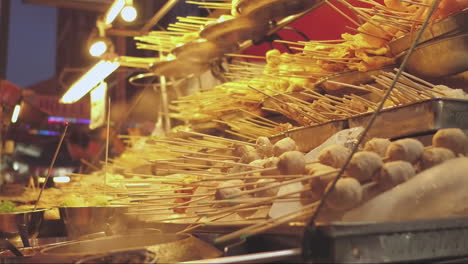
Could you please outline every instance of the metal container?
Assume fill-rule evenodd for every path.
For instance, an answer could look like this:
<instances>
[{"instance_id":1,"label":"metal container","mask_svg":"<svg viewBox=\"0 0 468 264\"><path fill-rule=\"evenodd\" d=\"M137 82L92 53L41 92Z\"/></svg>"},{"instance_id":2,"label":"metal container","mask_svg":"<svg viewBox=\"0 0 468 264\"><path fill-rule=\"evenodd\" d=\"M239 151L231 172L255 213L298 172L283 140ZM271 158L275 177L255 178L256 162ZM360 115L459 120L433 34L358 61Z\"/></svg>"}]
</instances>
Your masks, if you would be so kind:
<instances>
[{"instance_id":1,"label":"metal container","mask_svg":"<svg viewBox=\"0 0 468 264\"><path fill-rule=\"evenodd\" d=\"M45 209L30 211L23 212L7 213L0 213L0 239L20 240L20 238L24 241L30 238L36 238L39 232L40 226L43 220Z\"/></svg>"},{"instance_id":2,"label":"metal container","mask_svg":"<svg viewBox=\"0 0 468 264\"><path fill-rule=\"evenodd\" d=\"M230 44L228 43L221 45L215 42L203 39L199 39L194 41L186 43L182 45L177 47L171 51L177 58L183 61L199 63L208 63L222 56L226 53L234 52L238 47L237 43Z\"/></svg>"},{"instance_id":3,"label":"metal container","mask_svg":"<svg viewBox=\"0 0 468 264\"><path fill-rule=\"evenodd\" d=\"M432 24L423 32L418 44L422 44L428 41L436 39L436 38L445 37L462 32L468 31L468 9L458 12L439 21ZM388 43L390 50L392 54L397 55L409 49L417 34L416 35L417 31L405 35Z\"/></svg>"},{"instance_id":4,"label":"metal container","mask_svg":"<svg viewBox=\"0 0 468 264\"><path fill-rule=\"evenodd\" d=\"M410 56L407 63L407 71L422 78L434 78L451 76L468 70L468 33L464 33L428 42L417 47ZM397 61L401 62L405 56L405 54L400 54Z\"/></svg>"},{"instance_id":5,"label":"metal container","mask_svg":"<svg viewBox=\"0 0 468 264\"><path fill-rule=\"evenodd\" d=\"M208 25L200 32L200 37L208 40L216 42L220 45L226 45L226 43L231 45L243 42L249 40L257 41L262 39L269 30L269 26L268 21L260 20L261 21L248 17L242 16Z\"/></svg>"},{"instance_id":6,"label":"metal container","mask_svg":"<svg viewBox=\"0 0 468 264\"><path fill-rule=\"evenodd\" d=\"M185 234L162 234L137 234L121 236L114 236L103 238L65 243L57 246L46 248L41 251L42 257L53 263L61 262L72 263L87 256L109 253L114 251L140 249L143 248L156 253L159 263L170 263L219 257L223 254L217 249L210 245L192 236Z\"/></svg>"},{"instance_id":7,"label":"metal container","mask_svg":"<svg viewBox=\"0 0 468 264\"><path fill-rule=\"evenodd\" d=\"M468 217L452 218L397 222L373 223L359 222L355 223L335 222L308 227L304 235L303 246L303 253L306 260L313 263L402 263L431 260L431 264L441 259L452 258L468 255Z\"/></svg>"},{"instance_id":8,"label":"metal container","mask_svg":"<svg viewBox=\"0 0 468 264\"><path fill-rule=\"evenodd\" d=\"M346 128L346 120L335 120L323 124L306 127L302 127L288 131L288 132L277 135L270 138L271 142L274 143L286 137L292 138L296 142L299 151L308 152L318 146L324 142L330 137L340 131Z\"/></svg>"},{"instance_id":9,"label":"metal container","mask_svg":"<svg viewBox=\"0 0 468 264\"><path fill-rule=\"evenodd\" d=\"M156 263L157 259L157 255L154 253L145 249L141 249L137 250L127 250L108 253L103 254L84 258L77 261L76 264L101 264L99 263L106 264L118 263L133 264L152 264Z\"/></svg>"},{"instance_id":10,"label":"metal container","mask_svg":"<svg viewBox=\"0 0 468 264\"><path fill-rule=\"evenodd\" d=\"M104 232L109 235L125 232L128 229L137 221L125 214L128 212L128 207L120 206L107 206L105 207L60 207L59 209L60 215L65 227L68 237L72 239L77 239L84 236L101 232Z\"/></svg>"},{"instance_id":11,"label":"metal container","mask_svg":"<svg viewBox=\"0 0 468 264\"><path fill-rule=\"evenodd\" d=\"M444 98L436 98L411 104L384 109L377 118L373 126L368 133L368 139L375 137L394 138L422 134L432 132L438 129L455 127L463 129L468 129L468 100ZM368 123L373 113L365 113L348 119L349 127L365 127Z\"/></svg>"},{"instance_id":12,"label":"metal container","mask_svg":"<svg viewBox=\"0 0 468 264\"><path fill-rule=\"evenodd\" d=\"M203 63L188 63L178 59L172 59L170 60L161 61L154 63L151 67L152 72L159 76L164 76L168 77L181 78L190 77L188 76L200 74L209 69L209 64Z\"/></svg>"}]
</instances>

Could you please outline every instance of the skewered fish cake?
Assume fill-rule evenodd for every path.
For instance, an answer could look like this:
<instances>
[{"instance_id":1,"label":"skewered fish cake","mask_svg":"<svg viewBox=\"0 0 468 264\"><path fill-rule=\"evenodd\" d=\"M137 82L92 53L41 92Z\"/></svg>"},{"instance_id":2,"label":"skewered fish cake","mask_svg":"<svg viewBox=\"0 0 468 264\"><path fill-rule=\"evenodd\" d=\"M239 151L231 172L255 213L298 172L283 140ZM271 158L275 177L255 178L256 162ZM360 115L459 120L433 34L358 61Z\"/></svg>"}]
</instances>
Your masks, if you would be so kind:
<instances>
[{"instance_id":1,"label":"skewered fish cake","mask_svg":"<svg viewBox=\"0 0 468 264\"><path fill-rule=\"evenodd\" d=\"M424 149L423 154L422 154L420 163L423 170L428 169L447 160L452 159L456 157L454 153L449 149L441 147L429 147Z\"/></svg>"},{"instance_id":2,"label":"skewered fish cake","mask_svg":"<svg viewBox=\"0 0 468 264\"><path fill-rule=\"evenodd\" d=\"M279 160L277 166L279 170L282 175L300 175L304 173L305 171L305 160L304 155L302 152L296 151L290 151L283 153L279 158Z\"/></svg>"},{"instance_id":3,"label":"skewered fish cake","mask_svg":"<svg viewBox=\"0 0 468 264\"><path fill-rule=\"evenodd\" d=\"M228 197L231 196L236 195L242 192L242 189L239 187L223 188L226 187L243 185L245 181L239 180L227 180L229 181L221 182L217 187L221 189L216 189L215 195L215 199L218 200L224 200Z\"/></svg>"},{"instance_id":4,"label":"skewered fish cake","mask_svg":"<svg viewBox=\"0 0 468 264\"><path fill-rule=\"evenodd\" d=\"M407 161L411 163L415 163L421 156L424 149L423 144L419 141L415 139L409 138L405 138L392 142L389 146L386 153L386 157L391 161L395 161L400 160Z\"/></svg>"},{"instance_id":5,"label":"skewered fish cake","mask_svg":"<svg viewBox=\"0 0 468 264\"><path fill-rule=\"evenodd\" d=\"M273 149L274 155L278 157L279 156L284 153L288 151L293 151L297 150L297 146L295 141L291 138L290 137L286 137L286 138L280 140L274 144Z\"/></svg>"},{"instance_id":6,"label":"skewered fish cake","mask_svg":"<svg viewBox=\"0 0 468 264\"><path fill-rule=\"evenodd\" d=\"M371 151L376 153L382 157L385 157L388 146L391 144L390 140L385 138L374 138L365 143L364 150L367 151Z\"/></svg>"},{"instance_id":7,"label":"skewered fish cake","mask_svg":"<svg viewBox=\"0 0 468 264\"><path fill-rule=\"evenodd\" d=\"M326 201L326 205L330 208L336 210L348 210L352 208L357 206L362 200L363 192L362 187L357 179L346 177L348 178L343 178L338 180L334 188ZM327 187L327 189L331 187L331 182Z\"/></svg>"},{"instance_id":8,"label":"skewered fish cake","mask_svg":"<svg viewBox=\"0 0 468 264\"><path fill-rule=\"evenodd\" d=\"M336 145L331 145L323 149L318 155L318 160L323 164L336 168L340 168L345 164L346 160L350 154L350 150L343 146L334 144Z\"/></svg>"},{"instance_id":9,"label":"skewered fish cake","mask_svg":"<svg viewBox=\"0 0 468 264\"><path fill-rule=\"evenodd\" d=\"M348 166L346 171L349 176L358 180L362 182L369 180L373 177L375 173L379 171L383 164L381 157L377 154L373 152L367 151L362 151L356 153L352 158Z\"/></svg>"},{"instance_id":10,"label":"skewered fish cake","mask_svg":"<svg viewBox=\"0 0 468 264\"><path fill-rule=\"evenodd\" d=\"M465 155L468 144L468 138L462 130L458 128L449 128L447 129L441 129L433 136L432 143L434 147L442 147L447 148L451 150L456 154L460 154Z\"/></svg>"},{"instance_id":11,"label":"skewered fish cake","mask_svg":"<svg viewBox=\"0 0 468 264\"><path fill-rule=\"evenodd\" d=\"M413 177L416 173L415 169L411 163L405 161L396 161L385 163L382 168L379 174L376 175L376 181L381 187L385 189L389 189L408 180L409 178Z\"/></svg>"}]
</instances>

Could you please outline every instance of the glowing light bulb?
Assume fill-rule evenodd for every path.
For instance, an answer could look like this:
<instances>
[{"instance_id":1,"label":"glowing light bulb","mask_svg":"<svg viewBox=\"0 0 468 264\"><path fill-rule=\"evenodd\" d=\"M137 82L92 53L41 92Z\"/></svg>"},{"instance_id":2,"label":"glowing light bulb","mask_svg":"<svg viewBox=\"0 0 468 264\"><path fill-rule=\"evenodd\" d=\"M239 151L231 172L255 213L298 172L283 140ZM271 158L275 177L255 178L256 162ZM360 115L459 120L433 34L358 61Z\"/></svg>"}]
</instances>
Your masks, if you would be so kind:
<instances>
[{"instance_id":1,"label":"glowing light bulb","mask_svg":"<svg viewBox=\"0 0 468 264\"><path fill-rule=\"evenodd\" d=\"M123 8L121 12L121 17L122 17L124 21L128 22L132 22L136 19L137 15L137 13L136 9L132 6L127 6Z\"/></svg>"},{"instance_id":2,"label":"glowing light bulb","mask_svg":"<svg viewBox=\"0 0 468 264\"><path fill-rule=\"evenodd\" d=\"M112 73L119 68L120 64L121 63L108 61L101 60L86 73L76 82L75 82L63 96L60 100L61 103L69 104L77 101L84 96Z\"/></svg>"},{"instance_id":3,"label":"glowing light bulb","mask_svg":"<svg viewBox=\"0 0 468 264\"><path fill-rule=\"evenodd\" d=\"M18 103L17 105L15 105L11 119L11 123L16 123L18 119L20 113L21 107Z\"/></svg>"},{"instance_id":4,"label":"glowing light bulb","mask_svg":"<svg viewBox=\"0 0 468 264\"><path fill-rule=\"evenodd\" d=\"M124 7L125 5L125 0L115 0L107 12L105 16L105 23L108 24L108 25L112 23L119 14Z\"/></svg>"},{"instance_id":5,"label":"glowing light bulb","mask_svg":"<svg viewBox=\"0 0 468 264\"><path fill-rule=\"evenodd\" d=\"M68 176L56 176L58 177L54 177L53 180L54 183L66 183L70 182L70 177Z\"/></svg>"},{"instance_id":6,"label":"glowing light bulb","mask_svg":"<svg viewBox=\"0 0 468 264\"><path fill-rule=\"evenodd\" d=\"M93 56L96 57L100 56L106 52L108 48L106 43L104 41L100 40L92 44L89 49L89 53Z\"/></svg>"}]
</instances>

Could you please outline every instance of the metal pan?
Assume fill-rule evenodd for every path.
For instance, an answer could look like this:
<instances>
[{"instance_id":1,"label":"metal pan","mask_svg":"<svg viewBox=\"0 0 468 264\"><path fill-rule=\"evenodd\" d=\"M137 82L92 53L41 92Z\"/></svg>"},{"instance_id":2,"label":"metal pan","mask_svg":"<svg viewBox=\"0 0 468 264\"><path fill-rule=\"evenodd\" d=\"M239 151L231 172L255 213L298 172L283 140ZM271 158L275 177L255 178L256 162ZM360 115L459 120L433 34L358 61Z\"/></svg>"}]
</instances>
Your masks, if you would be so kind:
<instances>
[{"instance_id":1,"label":"metal pan","mask_svg":"<svg viewBox=\"0 0 468 264\"><path fill-rule=\"evenodd\" d=\"M228 43L221 45L215 42L202 39L198 39L198 40L186 43L172 50L172 54L173 54L179 59L183 61L189 62L202 63L208 63L217 58L222 57L225 53L229 53L235 51L239 46L235 43L232 44Z\"/></svg>"},{"instance_id":2,"label":"metal pan","mask_svg":"<svg viewBox=\"0 0 468 264\"><path fill-rule=\"evenodd\" d=\"M458 12L431 25L424 31L418 44L422 44L428 41L444 36L444 37L458 33L468 31L468 9ZM405 35L388 43L390 50L393 54L397 55L409 49L416 36L416 30L414 33Z\"/></svg>"},{"instance_id":3,"label":"metal pan","mask_svg":"<svg viewBox=\"0 0 468 264\"><path fill-rule=\"evenodd\" d=\"M233 43L237 44L249 40L257 41L263 38L268 31L269 27L268 21L264 20L259 20L248 17L243 16L208 25L200 32L200 37L208 40L216 42L220 45L226 45L224 43L232 44Z\"/></svg>"},{"instance_id":4,"label":"metal pan","mask_svg":"<svg viewBox=\"0 0 468 264\"><path fill-rule=\"evenodd\" d=\"M46 248L41 251L42 257L54 263L61 262L72 263L86 256L101 254L122 250L128 250L144 248L155 253L159 263L171 263L220 257L222 252L210 245L192 236L185 234L175 235L177 234L166 234L162 233L157 235L153 234L140 234L121 236L113 236L104 238L66 243L57 246Z\"/></svg>"},{"instance_id":5,"label":"metal pan","mask_svg":"<svg viewBox=\"0 0 468 264\"><path fill-rule=\"evenodd\" d=\"M437 40L431 41L417 47L408 59L407 66L408 71L413 74L423 78L434 78L451 76L468 70L468 33L464 33L458 35ZM406 54L401 54L397 60L401 62L405 55Z\"/></svg>"},{"instance_id":6,"label":"metal pan","mask_svg":"<svg viewBox=\"0 0 468 264\"><path fill-rule=\"evenodd\" d=\"M39 232L40 226L43 220L45 209L41 209L41 210L21 212L11 213L0 213L0 239L18 240L19 238L27 244L28 238L36 238Z\"/></svg>"}]
</instances>

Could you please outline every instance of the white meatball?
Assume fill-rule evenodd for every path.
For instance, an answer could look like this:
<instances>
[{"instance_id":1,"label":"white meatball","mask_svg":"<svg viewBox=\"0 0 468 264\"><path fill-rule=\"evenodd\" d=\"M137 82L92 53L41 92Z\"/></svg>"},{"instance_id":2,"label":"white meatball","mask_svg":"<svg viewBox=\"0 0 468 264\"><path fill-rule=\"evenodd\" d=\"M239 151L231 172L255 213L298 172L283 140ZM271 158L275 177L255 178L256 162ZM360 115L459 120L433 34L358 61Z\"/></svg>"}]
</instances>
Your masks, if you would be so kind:
<instances>
[{"instance_id":1,"label":"white meatball","mask_svg":"<svg viewBox=\"0 0 468 264\"><path fill-rule=\"evenodd\" d=\"M326 201L326 205L330 208L336 210L348 210L359 205L361 203L363 195L363 190L361 185L356 179L347 177L348 178L342 178L338 180L334 188L331 192ZM331 187L331 183L327 186L327 190Z\"/></svg>"},{"instance_id":2,"label":"white meatball","mask_svg":"<svg viewBox=\"0 0 468 264\"><path fill-rule=\"evenodd\" d=\"M272 168L274 169L262 172L260 173L263 175L279 175L280 173L279 169L278 168L279 158L277 157L273 157L265 159L264 168Z\"/></svg>"},{"instance_id":3,"label":"white meatball","mask_svg":"<svg viewBox=\"0 0 468 264\"><path fill-rule=\"evenodd\" d=\"M367 151L375 152L376 153L382 157L385 157L387 149L390 144L391 143L389 139L383 138L374 138L365 143L364 150Z\"/></svg>"},{"instance_id":4,"label":"white meatball","mask_svg":"<svg viewBox=\"0 0 468 264\"><path fill-rule=\"evenodd\" d=\"M227 199L227 197L234 195L236 195L242 192L242 187L236 187L236 186L243 185L245 181L239 180L229 180L225 182L221 182L218 186L219 189L216 189L215 195L215 199L218 200L223 200ZM226 188L224 187L229 187L231 188ZM231 186L235 186L234 187L230 187Z\"/></svg>"},{"instance_id":5,"label":"white meatball","mask_svg":"<svg viewBox=\"0 0 468 264\"><path fill-rule=\"evenodd\" d=\"M429 147L424 149L420 162L422 170L428 169L445 161L448 160L452 159L456 157L454 153L449 149L441 147Z\"/></svg>"},{"instance_id":6,"label":"white meatball","mask_svg":"<svg viewBox=\"0 0 468 264\"><path fill-rule=\"evenodd\" d=\"M382 168L380 172L376 175L376 179L375 179L379 186L380 186L384 189L389 189L408 180L416 174L415 168L413 167L411 163L405 161L396 161L385 163Z\"/></svg>"},{"instance_id":7,"label":"white meatball","mask_svg":"<svg viewBox=\"0 0 468 264\"><path fill-rule=\"evenodd\" d=\"M323 164L336 168L341 168L345 164L346 160L350 154L350 150L343 146L339 145L330 145L319 152L318 156L318 160Z\"/></svg>"},{"instance_id":8,"label":"white meatball","mask_svg":"<svg viewBox=\"0 0 468 264\"><path fill-rule=\"evenodd\" d=\"M256 143L256 148L258 153L261 157L262 158L272 157L273 155L273 145L267 137L266 137L260 136L262 137L258 137Z\"/></svg>"},{"instance_id":9,"label":"white meatball","mask_svg":"<svg viewBox=\"0 0 468 264\"><path fill-rule=\"evenodd\" d=\"M373 152L367 151L356 152L352 158L348 166L346 171L349 176L354 178L362 182L372 179L375 173L379 171L383 164L381 157L377 154Z\"/></svg>"},{"instance_id":10,"label":"white meatball","mask_svg":"<svg viewBox=\"0 0 468 264\"><path fill-rule=\"evenodd\" d=\"M280 187L272 187L274 188L269 188L269 189L257 192L254 195L257 197L272 197L277 195L279 188ZM277 184L277 182L273 180L269 179L260 179L257 181L257 185L256 183L255 188L260 188L272 186L276 184Z\"/></svg>"},{"instance_id":11,"label":"white meatball","mask_svg":"<svg viewBox=\"0 0 468 264\"><path fill-rule=\"evenodd\" d=\"M295 141L291 138L289 137L285 137L287 138L282 139L275 143L273 147L274 155L278 157L279 156L284 153L288 151L293 151L297 150L297 146Z\"/></svg>"},{"instance_id":12,"label":"white meatball","mask_svg":"<svg viewBox=\"0 0 468 264\"><path fill-rule=\"evenodd\" d=\"M404 138L406 139L401 139L391 143L388 148L386 153L386 157L391 161L395 161L400 160L407 161L411 163L418 161L421 156L424 149L423 144L419 141L415 139L409 138Z\"/></svg>"},{"instance_id":13,"label":"white meatball","mask_svg":"<svg viewBox=\"0 0 468 264\"><path fill-rule=\"evenodd\" d=\"M467 151L468 143L468 138L462 130L458 128L450 128L446 129L441 129L433 136L432 143L434 147L443 147L449 149L455 153L455 154L459 154L466 155Z\"/></svg>"},{"instance_id":14,"label":"white meatball","mask_svg":"<svg viewBox=\"0 0 468 264\"><path fill-rule=\"evenodd\" d=\"M290 151L283 153L279 158L279 160L277 166L279 170L282 175L300 175L304 173L305 171L305 160L304 155L302 152L296 151Z\"/></svg>"}]
</instances>

